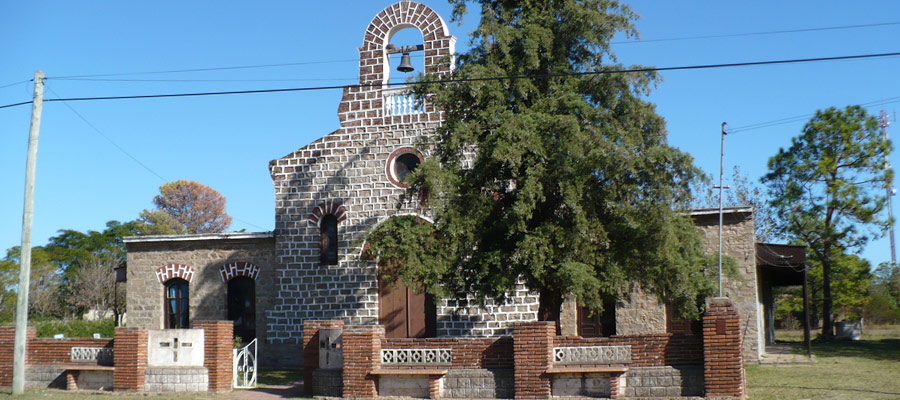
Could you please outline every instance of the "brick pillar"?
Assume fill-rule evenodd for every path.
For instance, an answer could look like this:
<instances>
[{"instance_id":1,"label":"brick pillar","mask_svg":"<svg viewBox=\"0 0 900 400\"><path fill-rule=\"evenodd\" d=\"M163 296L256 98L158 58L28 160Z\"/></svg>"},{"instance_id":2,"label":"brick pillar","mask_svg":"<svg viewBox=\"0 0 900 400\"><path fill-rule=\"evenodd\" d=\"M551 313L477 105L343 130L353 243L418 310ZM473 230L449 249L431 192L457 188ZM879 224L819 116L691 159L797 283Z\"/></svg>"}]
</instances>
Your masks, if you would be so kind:
<instances>
[{"instance_id":1,"label":"brick pillar","mask_svg":"<svg viewBox=\"0 0 900 400\"><path fill-rule=\"evenodd\" d=\"M0 327L0 387L12 387L13 374L15 331L15 327ZM34 327L29 326L26 331L26 350L25 354L26 360L26 366L29 361L29 355L27 349L32 340L36 337L36 331Z\"/></svg>"},{"instance_id":2,"label":"brick pillar","mask_svg":"<svg viewBox=\"0 0 900 400\"><path fill-rule=\"evenodd\" d=\"M114 373L113 388L117 391L144 391L145 374L148 358L148 331L135 328L116 328L113 341L114 355Z\"/></svg>"},{"instance_id":3,"label":"brick pillar","mask_svg":"<svg viewBox=\"0 0 900 400\"><path fill-rule=\"evenodd\" d=\"M307 395L313 395L313 371L318 369L319 361L318 333L319 329L343 329L343 321L339 320L305 320L303 323L302 347L304 358L304 389Z\"/></svg>"},{"instance_id":4,"label":"brick pillar","mask_svg":"<svg viewBox=\"0 0 900 400\"><path fill-rule=\"evenodd\" d=\"M364 326L353 326L345 327L343 334L343 371L342 378L344 398L377 398L377 390L375 376L369 375L371 371L380 366L381 360L381 341L385 335L383 325L366 325Z\"/></svg>"},{"instance_id":5,"label":"brick pillar","mask_svg":"<svg viewBox=\"0 0 900 400\"><path fill-rule=\"evenodd\" d=\"M230 391L232 387L233 375L233 351L234 347L233 328L233 321L223 320L225 321L193 321L193 328L204 330L204 365L208 371L208 391L215 392Z\"/></svg>"},{"instance_id":6,"label":"brick pillar","mask_svg":"<svg viewBox=\"0 0 900 400\"><path fill-rule=\"evenodd\" d=\"M513 337L514 347L514 382L516 399L549 399L551 395L551 383L550 378L546 373L551 364L553 339L556 333L556 328L554 322L528 322L516 324Z\"/></svg>"},{"instance_id":7,"label":"brick pillar","mask_svg":"<svg viewBox=\"0 0 900 400\"><path fill-rule=\"evenodd\" d=\"M740 328L740 320L735 307L728 298L722 297L711 299L703 318L703 345L705 396L710 397L723 397L727 396L740 397L745 396L745 379L742 352L742 336Z\"/></svg>"}]
</instances>

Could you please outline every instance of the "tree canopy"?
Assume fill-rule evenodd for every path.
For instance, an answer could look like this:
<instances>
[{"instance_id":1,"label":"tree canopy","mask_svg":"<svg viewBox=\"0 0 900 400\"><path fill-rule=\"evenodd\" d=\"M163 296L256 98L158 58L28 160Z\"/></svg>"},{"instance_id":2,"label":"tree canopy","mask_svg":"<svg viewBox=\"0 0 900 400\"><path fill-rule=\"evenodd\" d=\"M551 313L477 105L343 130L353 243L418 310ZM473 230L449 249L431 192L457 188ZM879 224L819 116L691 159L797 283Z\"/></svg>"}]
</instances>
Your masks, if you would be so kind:
<instances>
[{"instance_id":1,"label":"tree canopy","mask_svg":"<svg viewBox=\"0 0 900 400\"><path fill-rule=\"evenodd\" d=\"M382 274L418 287L417 281L434 295L501 301L519 282L540 293L540 319L557 319L563 296L575 293L580 304L601 310L604 298L617 297L638 286L677 307L685 316L697 315L697 299L711 291L710 280L703 267L711 261L702 251L701 239L690 218L675 208L690 201L690 183L700 174L689 155L667 144L664 120L644 97L658 78L653 72L622 73L608 42L620 31L633 36L635 15L626 5L602 0L491 1L475 1L480 8L481 24L473 33L471 52L461 55L453 78L470 81L462 83L435 83L416 86L419 95L445 112L445 123L419 146L427 151L427 160L405 180L410 184L403 200L422 209L435 223L409 217L392 217L368 235ZM466 1L454 0L454 19L464 15ZM439 78L425 75L424 82Z\"/></svg>"},{"instance_id":2,"label":"tree canopy","mask_svg":"<svg viewBox=\"0 0 900 400\"><path fill-rule=\"evenodd\" d=\"M770 204L776 215L779 233L808 247L811 260L821 264L823 301L822 305L823 335L833 336L833 319L835 315L832 283L838 271L834 269L843 253L859 251L871 237L880 235L889 222L881 213L886 202L885 185L894 174L886 161L892 146L880 133L878 121L859 106L849 106L843 109L831 108L817 111L815 115L804 127L800 135L792 139L790 148L781 150L768 161L769 171L763 180L769 190Z\"/></svg>"},{"instance_id":3,"label":"tree canopy","mask_svg":"<svg viewBox=\"0 0 900 400\"><path fill-rule=\"evenodd\" d=\"M218 192L210 187L194 181L178 180L164 184L160 188L160 194L153 198L155 210L143 210L140 215L140 226L143 234L189 234L223 232L229 227L232 219L225 211L226 199Z\"/></svg>"}]
</instances>

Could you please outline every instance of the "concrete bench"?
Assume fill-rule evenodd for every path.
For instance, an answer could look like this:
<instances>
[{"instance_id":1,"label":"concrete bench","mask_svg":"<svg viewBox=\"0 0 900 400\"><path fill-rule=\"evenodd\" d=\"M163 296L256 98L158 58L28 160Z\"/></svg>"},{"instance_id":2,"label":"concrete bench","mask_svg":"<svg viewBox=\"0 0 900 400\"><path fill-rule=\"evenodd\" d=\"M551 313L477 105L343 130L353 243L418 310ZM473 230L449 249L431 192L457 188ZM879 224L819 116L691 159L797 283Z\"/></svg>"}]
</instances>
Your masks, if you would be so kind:
<instances>
[{"instance_id":1,"label":"concrete bench","mask_svg":"<svg viewBox=\"0 0 900 400\"><path fill-rule=\"evenodd\" d=\"M78 390L77 379L80 372L85 371L91 371L108 372L112 374L114 370L114 366L106 366L94 364L86 364L73 363L69 364L62 364L58 366L63 369L66 377L66 390Z\"/></svg>"},{"instance_id":2,"label":"concrete bench","mask_svg":"<svg viewBox=\"0 0 900 400\"><path fill-rule=\"evenodd\" d=\"M408 390L416 393L394 393L390 396L403 396L418 397L425 394L419 390L427 390L427 394L428 398L433 399L440 397L441 380L447 373L449 369L421 368L402 368L379 368L370 372L371 375L380 377L396 379L403 379L403 377L416 378L427 378L427 387L419 386L415 384L411 387L399 388L394 385L399 381L393 380L393 384L388 383L390 390ZM382 389L382 380L379 378L379 392L386 389Z\"/></svg>"},{"instance_id":3,"label":"concrete bench","mask_svg":"<svg viewBox=\"0 0 900 400\"><path fill-rule=\"evenodd\" d=\"M610 398L615 399L620 398L624 395L624 391L626 383L620 378L628 371L628 367L623 366L601 365L589 365L585 366L557 366L551 367L545 372L552 375L559 374L583 374L596 373L609 374Z\"/></svg>"}]
</instances>

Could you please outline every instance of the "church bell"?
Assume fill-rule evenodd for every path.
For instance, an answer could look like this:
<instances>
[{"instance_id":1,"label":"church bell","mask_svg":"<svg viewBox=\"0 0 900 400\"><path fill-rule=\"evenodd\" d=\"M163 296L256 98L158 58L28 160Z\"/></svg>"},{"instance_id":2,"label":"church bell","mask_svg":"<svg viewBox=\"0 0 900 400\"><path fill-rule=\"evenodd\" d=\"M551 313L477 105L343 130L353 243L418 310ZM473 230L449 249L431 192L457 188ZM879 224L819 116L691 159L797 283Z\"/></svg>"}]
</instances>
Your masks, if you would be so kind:
<instances>
[{"instance_id":1,"label":"church bell","mask_svg":"<svg viewBox=\"0 0 900 400\"><path fill-rule=\"evenodd\" d=\"M408 52L404 52L402 55L400 64L397 68L397 71L406 73L414 70L414 68L410 62L410 56Z\"/></svg>"}]
</instances>

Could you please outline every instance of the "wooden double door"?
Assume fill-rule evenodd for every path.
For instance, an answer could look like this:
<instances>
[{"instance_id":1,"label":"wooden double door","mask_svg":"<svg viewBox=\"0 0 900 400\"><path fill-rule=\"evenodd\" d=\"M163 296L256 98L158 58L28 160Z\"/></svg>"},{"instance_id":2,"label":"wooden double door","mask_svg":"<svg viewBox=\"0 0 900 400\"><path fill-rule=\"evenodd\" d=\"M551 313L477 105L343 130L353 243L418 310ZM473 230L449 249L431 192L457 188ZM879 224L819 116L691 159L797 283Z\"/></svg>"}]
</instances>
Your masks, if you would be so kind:
<instances>
[{"instance_id":1,"label":"wooden double door","mask_svg":"<svg viewBox=\"0 0 900 400\"><path fill-rule=\"evenodd\" d=\"M379 278L379 323L384 326L386 337L397 338L413 338L436 337L436 305L431 295L416 293L416 291L408 288L400 281L389 284Z\"/></svg>"}]
</instances>

